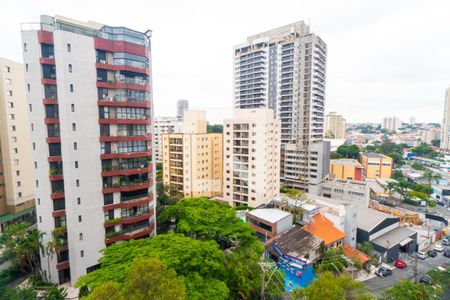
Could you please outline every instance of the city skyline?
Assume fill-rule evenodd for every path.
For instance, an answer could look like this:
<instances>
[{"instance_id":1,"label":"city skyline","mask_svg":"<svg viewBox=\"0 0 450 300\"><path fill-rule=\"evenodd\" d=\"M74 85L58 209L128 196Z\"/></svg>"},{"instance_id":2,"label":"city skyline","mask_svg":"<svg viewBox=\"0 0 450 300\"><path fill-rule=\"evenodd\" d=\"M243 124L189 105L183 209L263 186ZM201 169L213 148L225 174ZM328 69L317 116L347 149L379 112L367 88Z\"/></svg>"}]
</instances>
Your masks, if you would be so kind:
<instances>
[{"instance_id":1,"label":"city skyline","mask_svg":"<svg viewBox=\"0 0 450 300\"><path fill-rule=\"evenodd\" d=\"M285 5L276 6L244 4L236 11L232 2L222 5L198 1L190 3L148 5L143 3L126 9L103 9L100 3L89 3L90 10L86 11L80 5L43 1L38 5L32 2L26 4L31 9L23 10L23 2L2 4L10 13L0 21L5 30L1 33L1 39L11 41L0 50L0 56L20 61L20 22L38 21L40 14L58 14L85 21L90 20L119 26L126 25L135 28L152 28L154 37L154 95L156 116L172 116L178 99L190 99L192 109L206 109L211 123L217 123L232 115L232 56L233 46L255 32L260 32L302 20L309 22L314 29L327 43L330 52L328 67L326 112L337 111L350 123L367 121L378 122L384 117L385 105L397 112L400 119L406 120L413 115L421 122L441 122L445 89L449 85L446 72L450 67L450 62L444 58L450 47L444 39L436 39L435 36L448 36L450 29L445 24L445 12L448 5L443 1L437 1L432 8L420 1L409 2L407 8L391 3L388 11L378 1L362 4L349 1L338 6L311 3L307 1L286 3L293 9L284 10ZM145 18L137 18L133 8L138 6L149 8ZM200 51L198 46L206 36L214 51ZM195 45L190 47L184 47L180 56L179 45ZM421 15L420 26L415 26L418 22L414 15ZM247 17L250 10L255 17ZM426 32L434 32L432 36Z\"/></svg>"}]
</instances>

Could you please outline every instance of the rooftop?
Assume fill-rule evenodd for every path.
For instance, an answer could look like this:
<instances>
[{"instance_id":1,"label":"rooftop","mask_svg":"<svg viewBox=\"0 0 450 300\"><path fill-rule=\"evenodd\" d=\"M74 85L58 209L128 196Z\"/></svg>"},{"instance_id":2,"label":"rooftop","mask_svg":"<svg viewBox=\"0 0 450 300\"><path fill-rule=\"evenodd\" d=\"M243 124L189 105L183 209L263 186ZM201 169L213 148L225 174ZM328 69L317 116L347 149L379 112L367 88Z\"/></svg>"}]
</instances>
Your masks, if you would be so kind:
<instances>
[{"instance_id":1,"label":"rooftop","mask_svg":"<svg viewBox=\"0 0 450 300\"><path fill-rule=\"evenodd\" d=\"M411 236L417 233L416 232L407 228L403 227L398 227L377 238L373 240L372 239L372 243L376 244L388 249L398 244L402 245L402 246L407 244L410 240L410 236Z\"/></svg>"},{"instance_id":2,"label":"rooftop","mask_svg":"<svg viewBox=\"0 0 450 300\"><path fill-rule=\"evenodd\" d=\"M324 241L325 246L329 245L333 243L346 237L346 234L334 227L333 223L328 219L320 212L311 218L311 223L302 228L312 234L320 238Z\"/></svg>"},{"instance_id":3,"label":"rooftop","mask_svg":"<svg viewBox=\"0 0 450 300\"><path fill-rule=\"evenodd\" d=\"M363 153L360 155L365 156L369 158L388 158L388 156L382 154L376 153Z\"/></svg>"},{"instance_id":4,"label":"rooftop","mask_svg":"<svg viewBox=\"0 0 450 300\"><path fill-rule=\"evenodd\" d=\"M373 209L360 207L358 211L357 220L357 227L363 230L368 231L372 230L374 227L386 219L390 219L393 218L398 219L400 218L378 211Z\"/></svg>"},{"instance_id":5,"label":"rooftop","mask_svg":"<svg viewBox=\"0 0 450 300\"><path fill-rule=\"evenodd\" d=\"M269 222L271 223L275 223L291 215L291 213L283 211L283 210L272 208L262 208L260 209L255 209L248 212L248 214L256 217Z\"/></svg>"},{"instance_id":6,"label":"rooftop","mask_svg":"<svg viewBox=\"0 0 450 300\"><path fill-rule=\"evenodd\" d=\"M332 159L330 160L330 164L339 165L353 166L362 168L363 167L357 160L353 159L344 158L342 159Z\"/></svg>"},{"instance_id":7,"label":"rooftop","mask_svg":"<svg viewBox=\"0 0 450 300\"><path fill-rule=\"evenodd\" d=\"M299 226L296 226L276 237L273 242L278 249L284 254L297 258L301 258L308 254L310 250L319 248L321 243L322 243L322 239L308 232Z\"/></svg>"},{"instance_id":8,"label":"rooftop","mask_svg":"<svg viewBox=\"0 0 450 300\"><path fill-rule=\"evenodd\" d=\"M343 250L345 255L351 258L356 258L363 264L370 260L369 259L367 256L367 255L351 246L346 244L343 245Z\"/></svg>"}]
</instances>

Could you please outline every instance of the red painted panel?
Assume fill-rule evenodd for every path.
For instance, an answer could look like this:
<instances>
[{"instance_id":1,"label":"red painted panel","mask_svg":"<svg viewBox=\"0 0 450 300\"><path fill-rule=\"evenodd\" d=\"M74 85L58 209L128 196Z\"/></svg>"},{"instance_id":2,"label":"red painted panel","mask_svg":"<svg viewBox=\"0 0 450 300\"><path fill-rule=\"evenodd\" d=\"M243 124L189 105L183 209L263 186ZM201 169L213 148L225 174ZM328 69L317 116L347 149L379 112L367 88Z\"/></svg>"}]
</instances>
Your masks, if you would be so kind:
<instances>
[{"instance_id":1,"label":"red painted panel","mask_svg":"<svg viewBox=\"0 0 450 300\"><path fill-rule=\"evenodd\" d=\"M127 71L145 74L149 74L149 68L140 68L123 65L115 65L99 63L96 63L96 68L101 69L109 70L118 71L118 70Z\"/></svg>"},{"instance_id":2,"label":"red painted panel","mask_svg":"<svg viewBox=\"0 0 450 300\"><path fill-rule=\"evenodd\" d=\"M114 89L126 89L144 91L149 91L149 84L145 85L130 84L124 83L115 83L107 82L97 81L96 86L98 87Z\"/></svg>"},{"instance_id":3,"label":"red painted panel","mask_svg":"<svg viewBox=\"0 0 450 300\"><path fill-rule=\"evenodd\" d=\"M59 137L48 137L47 139L46 137L46 142L49 143L61 143L61 138Z\"/></svg>"},{"instance_id":4,"label":"red painted panel","mask_svg":"<svg viewBox=\"0 0 450 300\"><path fill-rule=\"evenodd\" d=\"M53 44L53 33L48 31L38 30L37 33L39 43L52 44Z\"/></svg>"},{"instance_id":5,"label":"red painted panel","mask_svg":"<svg viewBox=\"0 0 450 300\"><path fill-rule=\"evenodd\" d=\"M99 157L102 159L106 159L125 158L134 158L150 156L151 154L151 150L144 152L125 153L106 154L103 154Z\"/></svg>"},{"instance_id":6,"label":"red painted panel","mask_svg":"<svg viewBox=\"0 0 450 300\"><path fill-rule=\"evenodd\" d=\"M49 175L49 177L50 181L54 181L63 180L63 174L58 174L56 175Z\"/></svg>"},{"instance_id":7,"label":"red painted panel","mask_svg":"<svg viewBox=\"0 0 450 300\"><path fill-rule=\"evenodd\" d=\"M105 171L101 172L101 176L105 177L110 176L130 175L137 174L142 174L150 172L151 168L149 167L145 168L122 170L117 170Z\"/></svg>"},{"instance_id":8,"label":"red painted panel","mask_svg":"<svg viewBox=\"0 0 450 300\"><path fill-rule=\"evenodd\" d=\"M40 63L42 64L46 64L55 65L55 60L52 58L40 58Z\"/></svg>"},{"instance_id":9,"label":"red painted panel","mask_svg":"<svg viewBox=\"0 0 450 300\"><path fill-rule=\"evenodd\" d=\"M115 187L103 188L102 192L103 194L107 194L117 192L124 191L128 192L142 189L147 188L149 188L152 184L152 182L151 179L149 183L147 183L131 186L125 186Z\"/></svg>"},{"instance_id":10,"label":"red painted panel","mask_svg":"<svg viewBox=\"0 0 450 300\"><path fill-rule=\"evenodd\" d=\"M64 192L59 192L61 193L52 193L51 195L51 199L60 199L65 197L65 196Z\"/></svg>"},{"instance_id":11,"label":"red painted panel","mask_svg":"<svg viewBox=\"0 0 450 300\"><path fill-rule=\"evenodd\" d=\"M53 217L60 217L65 215L65 210L60 210L58 211L53 211L52 214Z\"/></svg>"},{"instance_id":12,"label":"red painted panel","mask_svg":"<svg viewBox=\"0 0 450 300\"><path fill-rule=\"evenodd\" d=\"M50 79L42 78L41 81L42 84L55 85L56 85L56 80L52 79Z\"/></svg>"},{"instance_id":13,"label":"red painted panel","mask_svg":"<svg viewBox=\"0 0 450 300\"><path fill-rule=\"evenodd\" d=\"M45 118L45 124L59 124L59 118Z\"/></svg>"},{"instance_id":14,"label":"red painted panel","mask_svg":"<svg viewBox=\"0 0 450 300\"><path fill-rule=\"evenodd\" d=\"M63 261L65 262L57 263L56 265L56 269L59 270L68 269L69 267L69 261Z\"/></svg>"},{"instance_id":15,"label":"red painted panel","mask_svg":"<svg viewBox=\"0 0 450 300\"><path fill-rule=\"evenodd\" d=\"M48 162L58 162L62 161L62 157L60 156L51 156L49 157L48 158Z\"/></svg>"},{"instance_id":16,"label":"red painted panel","mask_svg":"<svg viewBox=\"0 0 450 300\"><path fill-rule=\"evenodd\" d=\"M99 119L99 124L140 124L149 125L151 124L151 120L149 119Z\"/></svg>"},{"instance_id":17,"label":"red painted panel","mask_svg":"<svg viewBox=\"0 0 450 300\"><path fill-rule=\"evenodd\" d=\"M107 51L112 52L123 52L137 55L144 56L148 58L149 53L147 49L144 45L139 45L124 41L117 41L99 38L95 38L94 41L95 48L98 49Z\"/></svg>"},{"instance_id":18,"label":"red painted panel","mask_svg":"<svg viewBox=\"0 0 450 300\"><path fill-rule=\"evenodd\" d=\"M106 211L119 208L128 208L136 206L138 206L150 203L151 201L150 196L146 196L148 197L141 200L135 201L125 201L118 203L106 205L103 206L103 210Z\"/></svg>"},{"instance_id":19,"label":"red painted panel","mask_svg":"<svg viewBox=\"0 0 450 300\"><path fill-rule=\"evenodd\" d=\"M53 105L57 105L58 103L59 102L55 99L43 99L43 104Z\"/></svg>"},{"instance_id":20,"label":"red painted panel","mask_svg":"<svg viewBox=\"0 0 450 300\"><path fill-rule=\"evenodd\" d=\"M355 180L360 181L362 181L362 175L363 171L362 168L355 168Z\"/></svg>"},{"instance_id":21,"label":"red painted panel","mask_svg":"<svg viewBox=\"0 0 450 300\"><path fill-rule=\"evenodd\" d=\"M98 103L99 106L103 106L126 107L131 107L150 108L151 106L150 101L141 102L117 101L103 101L99 100Z\"/></svg>"}]
</instances>

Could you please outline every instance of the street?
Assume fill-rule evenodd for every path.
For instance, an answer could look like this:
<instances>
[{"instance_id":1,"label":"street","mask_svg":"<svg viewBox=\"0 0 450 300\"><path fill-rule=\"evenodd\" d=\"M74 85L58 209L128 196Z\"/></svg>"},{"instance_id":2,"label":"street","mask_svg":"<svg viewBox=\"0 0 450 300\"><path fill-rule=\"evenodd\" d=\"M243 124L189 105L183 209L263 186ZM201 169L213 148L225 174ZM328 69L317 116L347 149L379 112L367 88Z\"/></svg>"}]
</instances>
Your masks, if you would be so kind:
<instances>
[{"instance_id":1,"label":"street","mask_svg":"<svg viewBox=\"0 0 450 300\"><path fill-rule=\"evenodd\" d=\"M378 294L382 293L385 289L389 288L400 280L403 279L409 279L414 280L414 259L407 255L402 255L401 258L409 265L403 269L399 269L393 266L393 264L389 264L393 271L393 273L391 276L383 277L376 277L368 280L364 282L369 289L373 294ZM434 269L444 263L450 264L450 258L444 257L442 252L438 253L437 257L429 257L425 260L417 259L417 280L419 280L423 274L430 270ZM448 249L450 247L445 247Z\"/></svg>"}]
</instances>

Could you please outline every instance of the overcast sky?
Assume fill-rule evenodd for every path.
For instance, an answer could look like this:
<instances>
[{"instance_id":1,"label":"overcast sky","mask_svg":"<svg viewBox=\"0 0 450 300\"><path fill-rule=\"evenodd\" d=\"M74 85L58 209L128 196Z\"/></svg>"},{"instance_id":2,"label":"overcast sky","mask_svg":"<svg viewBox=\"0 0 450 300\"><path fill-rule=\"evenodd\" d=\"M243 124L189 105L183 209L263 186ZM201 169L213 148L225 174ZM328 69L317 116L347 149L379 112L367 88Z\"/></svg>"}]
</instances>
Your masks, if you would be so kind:
<instances>
[{"instance_id":1,"label":"overcast sky","mask_svg":"<svg viewBox=\"0 0 450 300\"><path fill-rule=\"evenodd\" d=\"M155 116L175 116L176 101L181 98L190 100L190 108L208 109L208 118L213 122L218 122L232 112L233 57L232 46L244 42L247 36L301 20L309 21L313 32L321 36L328 46L326 111L336 111L344 116L348 122L379 122L383 116L395 115L406 121L411 115L421 122L440 122L442 118L445 92L450 83L450 1L380 0L331 1L231 0L217 1L213 0L195 1L188 0L106 1L95 0L59 1L42 0L36 1L0 0L0 39L0 56L15 60L22 61L20 45L20 23L38 21L41 14L61 15L84 21L91 20L114 26L123 26L142 31L152 29L153 84Z\"/></svg>"}]
</instances>

